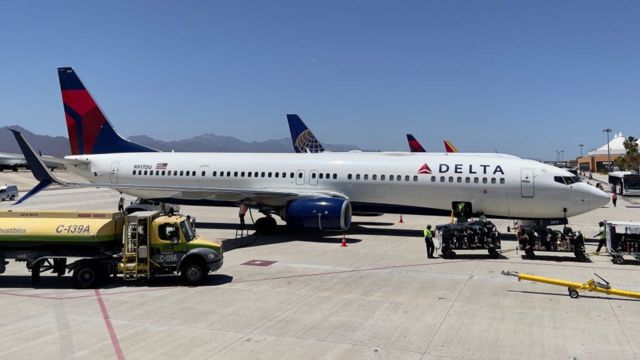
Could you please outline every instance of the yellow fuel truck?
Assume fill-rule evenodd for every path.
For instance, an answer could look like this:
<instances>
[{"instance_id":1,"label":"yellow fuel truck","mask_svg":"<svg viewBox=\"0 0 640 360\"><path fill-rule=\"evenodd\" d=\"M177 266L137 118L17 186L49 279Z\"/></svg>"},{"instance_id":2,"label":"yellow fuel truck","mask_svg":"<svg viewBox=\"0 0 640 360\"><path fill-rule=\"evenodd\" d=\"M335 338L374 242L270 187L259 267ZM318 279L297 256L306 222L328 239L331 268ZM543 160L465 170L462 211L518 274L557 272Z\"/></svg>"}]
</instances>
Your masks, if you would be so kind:
<instances>
[{"instance_id":1,"label":"yellow fuel truck","mask_svg":"<svg viewBox=\"0 0 640 360\"><path fill-rule=\"evenodd\" d=\"M31 274L33 283L38 283L42 272L51 271L59 276L72 271L74 285L79 288L93 287L110 277L120 274L126 280L148 279L160 275L181 275L186 283L196 285L202 282L207 274L219 270L223 262L222 244L218 241L210 241L197 236L189 221L183 215L162 216L156 211L142 211L127 215L117 212L76 212L8 211L0 213L0 273L4 272L9 259L24 261Z\"/></svg>"}]
</instances>

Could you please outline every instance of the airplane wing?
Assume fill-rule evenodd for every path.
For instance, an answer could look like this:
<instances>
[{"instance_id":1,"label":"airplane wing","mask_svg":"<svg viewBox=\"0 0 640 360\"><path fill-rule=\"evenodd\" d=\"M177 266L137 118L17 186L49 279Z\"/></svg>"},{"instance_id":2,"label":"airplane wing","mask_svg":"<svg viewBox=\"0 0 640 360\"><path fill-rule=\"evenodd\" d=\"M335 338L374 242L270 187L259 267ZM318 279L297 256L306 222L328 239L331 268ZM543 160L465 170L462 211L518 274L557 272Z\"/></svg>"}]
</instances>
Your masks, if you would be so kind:
<instances>
[{"instance_id":1,"label":"airplane wing","mask_svg":"<svg viewBox=\"0 0 640 360\"><path fill-rule=\"evenodd\" d=\"M52 174L24 138L21 133L11 129L17 141L33 174L40 183L14 204L19 204L54 183L70 188L96 187L109 188L117 190L142 190L155 192L158 198L170 198L175 197L198 200L210 200L253 203L274 206L281 206L294 199L305 197L335 197L347 199L344 195L338 193L322 191L316 192L295 192L285 189L265 189L261 190L255 189L213 188L214 187L191 186L149 185L131 184L92 183L66 182L59 179ZM81 160L73 160L77 166L87 165Z\"/></svg>"}]
</instances>

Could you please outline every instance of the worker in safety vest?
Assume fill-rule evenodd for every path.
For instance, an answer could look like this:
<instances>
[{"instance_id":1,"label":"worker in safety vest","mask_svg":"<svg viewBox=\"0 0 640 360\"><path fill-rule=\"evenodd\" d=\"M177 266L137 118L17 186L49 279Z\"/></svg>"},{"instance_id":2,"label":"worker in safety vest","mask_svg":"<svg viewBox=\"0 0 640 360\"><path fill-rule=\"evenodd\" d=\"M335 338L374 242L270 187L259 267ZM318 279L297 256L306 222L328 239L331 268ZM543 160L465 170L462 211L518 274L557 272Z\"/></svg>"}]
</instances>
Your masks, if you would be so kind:
<instances>
[{"instance_id":1,"label":"worker in safety vest","mask_svg":"<svg viewBox=\"0 0 640 360\"><path fill-rule=\"evenodd\" d=\"M120 197L118 204L118 210L119 212L123 212L124 214L124 199L125 201L124 197Z\"/></svg>"},{"instance_id":2,"label":"worker in safety vest","mask_svg":"<svg viewBox=\"0 0 640 360\"><path fill-rule=\"evenodd\" d=\"M433 253L434 255L435 246L433 240L433 235L431 231L431 225L427 225L423 232L426 246L427 250L427 256L429 259L434 258Z\"/></svg>"},{"instance_id":3,"label":"worker in safety vest","mask_svg":"<svg viewBox=\"0 0 640 360\"><path fill-rule=\"evenodd\" d=\"M605 225L604 221L599 223L600 228L600 232L594 236L596 237L600 236L600 238L596 252L598 254L603 246L606 247L606 234Z\"/></svg>"}]
</instances>

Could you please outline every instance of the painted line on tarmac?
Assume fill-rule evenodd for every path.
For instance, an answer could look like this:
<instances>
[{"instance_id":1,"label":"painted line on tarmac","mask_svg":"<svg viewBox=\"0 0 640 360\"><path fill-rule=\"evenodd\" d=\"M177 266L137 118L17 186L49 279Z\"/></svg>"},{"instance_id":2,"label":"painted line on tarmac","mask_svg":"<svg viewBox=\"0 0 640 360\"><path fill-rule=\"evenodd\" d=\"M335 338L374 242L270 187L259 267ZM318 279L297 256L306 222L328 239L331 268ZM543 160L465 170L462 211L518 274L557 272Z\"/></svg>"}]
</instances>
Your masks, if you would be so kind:
<instances>
[{"instance_id":1,"label":"painted line on tarmac","mask_svg":"<svg viewBox=\"0 0 640 360\"><path fill-rule=\"evenodd\" d=\"M45 299L50 300L69 300L87 298L95 296L93 292L86 290L81 295L61 296L57 293L39 294L23 294L10 291L0 292L0 296L4 295L9 296L24 297ZM147 292L165 290L179 288L177 287L167 287L163 288L143 289L137 290L123 291L107 293L102 293L101 296L109 296L130 294L132 293ZM80 292L74 292L71 294L76 294ZM34 288L29 290L35 290Z\"/></svg>"},{"instance_id":2,"label":"painted line on tarmac","mask_svg":"<svg viewBox=\"0 0 640 360\"><path fill-rule=\"evenodd\" d=\"M116 334L110 319L109 314L99 289L95 289L95 295L97 299L106 326L115 352L118 360L124 360L125 358Z\"/></svg>"}]
</instances>

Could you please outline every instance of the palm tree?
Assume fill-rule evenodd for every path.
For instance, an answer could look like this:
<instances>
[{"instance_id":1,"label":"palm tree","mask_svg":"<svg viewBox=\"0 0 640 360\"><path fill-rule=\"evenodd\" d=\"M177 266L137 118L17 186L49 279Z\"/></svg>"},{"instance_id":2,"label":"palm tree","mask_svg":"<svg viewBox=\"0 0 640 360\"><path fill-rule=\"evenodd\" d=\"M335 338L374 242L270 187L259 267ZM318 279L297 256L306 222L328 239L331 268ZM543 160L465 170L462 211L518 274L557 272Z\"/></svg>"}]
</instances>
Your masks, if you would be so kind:
<instances>
[{"instance_id":1,"label":"palm tree","mask_svg":"<svg viewBox=\"0 0 640 360\"><path fill-rule=\"evenodd\" d=\"M628 136L624 141L623 145L626 151L627 155L634 155L638 154L639 145L638 144L638 139L632 136Z\"/></svg>"}]
</instances>

